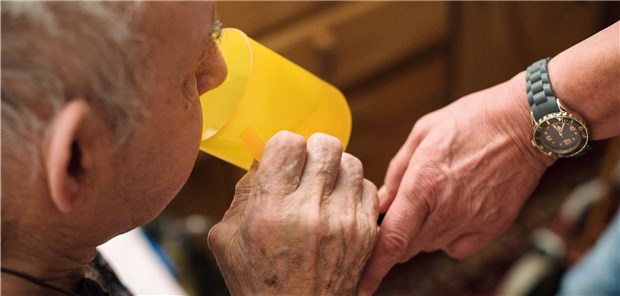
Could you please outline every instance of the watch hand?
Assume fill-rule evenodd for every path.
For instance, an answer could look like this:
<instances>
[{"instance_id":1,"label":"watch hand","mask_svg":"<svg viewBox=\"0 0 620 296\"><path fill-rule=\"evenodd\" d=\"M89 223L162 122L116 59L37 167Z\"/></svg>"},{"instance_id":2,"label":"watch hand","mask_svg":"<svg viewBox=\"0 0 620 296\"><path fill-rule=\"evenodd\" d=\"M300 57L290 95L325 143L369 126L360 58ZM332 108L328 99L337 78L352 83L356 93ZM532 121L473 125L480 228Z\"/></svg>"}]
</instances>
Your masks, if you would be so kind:
<instances>
[{"instance_id":1,"label":"watch hand","mask_svg":"<svg viewBox=\"0 0 620 296\"><path fill-rule=\"evenodd\" d=\"M562 137L563 139L563 132L565 124L565 123L561 122L563 123L557 123L553 125L554 129L557 131L561 138Z\"/></svg>"}]
</instances>

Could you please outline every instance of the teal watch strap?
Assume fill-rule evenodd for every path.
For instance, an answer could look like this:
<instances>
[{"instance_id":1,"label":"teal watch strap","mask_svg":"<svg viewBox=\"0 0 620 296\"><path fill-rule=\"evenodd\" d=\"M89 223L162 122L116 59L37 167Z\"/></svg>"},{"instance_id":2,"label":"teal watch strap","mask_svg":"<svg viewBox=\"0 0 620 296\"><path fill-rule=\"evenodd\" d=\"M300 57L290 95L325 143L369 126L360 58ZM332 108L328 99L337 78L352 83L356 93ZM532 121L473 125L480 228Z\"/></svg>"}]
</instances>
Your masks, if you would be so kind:
<instances>
[{"instance_id":1,"label":"teal watch strap","mask_svg":"<svg viewBox=\"0 0 620 296\"><path fill-rule=\"evenodd\" d=\"M526 89L528 98L528 102L531 108L533 117L536 122L546 114L560 112L556 97L551 85L547 68L549 58L548 58L537 61L528 67L526 73Z\"/></svg>"}]
</instances>

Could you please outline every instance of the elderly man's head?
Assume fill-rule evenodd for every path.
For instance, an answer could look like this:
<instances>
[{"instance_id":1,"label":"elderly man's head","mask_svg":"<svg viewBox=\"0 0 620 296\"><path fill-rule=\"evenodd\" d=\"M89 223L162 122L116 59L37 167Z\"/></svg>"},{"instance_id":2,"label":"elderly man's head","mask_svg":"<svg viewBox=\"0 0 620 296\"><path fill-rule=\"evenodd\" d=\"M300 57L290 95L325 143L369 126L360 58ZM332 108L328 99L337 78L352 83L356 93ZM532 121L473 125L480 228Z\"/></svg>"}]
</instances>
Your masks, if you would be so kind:
<instances>
[{"instance_id":1,"label":"elderly man's head","mask_svg":"<svg viewBox=\"0 0 620 296\"><path fill-rule=\"evenodd\" d=\"M116 234L147 222L158 214L180 189L188 177L198 152L202 118L198 95L222 83L226 73L226 67L212 39L215 21L213 2L174 3L94 2L4 2L2 6L2 229L3 251L25 226L38 226L48 234L61 234L72 238L76 244L100 242Z\"/></svg>"}]
</instances>

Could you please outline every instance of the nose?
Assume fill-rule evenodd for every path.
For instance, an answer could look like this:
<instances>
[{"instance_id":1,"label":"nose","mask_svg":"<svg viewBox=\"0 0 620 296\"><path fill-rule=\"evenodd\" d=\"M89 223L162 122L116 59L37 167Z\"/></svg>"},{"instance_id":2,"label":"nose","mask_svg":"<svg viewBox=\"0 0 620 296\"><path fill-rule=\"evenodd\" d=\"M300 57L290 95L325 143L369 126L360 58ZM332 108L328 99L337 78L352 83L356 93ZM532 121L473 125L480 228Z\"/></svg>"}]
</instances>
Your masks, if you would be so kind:
<instances>
[{"instance_id":1,"label":"nose","mask_svg":"<svg viewBox=\"0 0 620 296\"><path fill-rule=\"evenodd\" d=\"M214 42L209 48L208 57L202 63L197 70L196 74L199 96L217 87L223 83L227 75L227 65L221 52Z\"/></svg>"}]
</instances>

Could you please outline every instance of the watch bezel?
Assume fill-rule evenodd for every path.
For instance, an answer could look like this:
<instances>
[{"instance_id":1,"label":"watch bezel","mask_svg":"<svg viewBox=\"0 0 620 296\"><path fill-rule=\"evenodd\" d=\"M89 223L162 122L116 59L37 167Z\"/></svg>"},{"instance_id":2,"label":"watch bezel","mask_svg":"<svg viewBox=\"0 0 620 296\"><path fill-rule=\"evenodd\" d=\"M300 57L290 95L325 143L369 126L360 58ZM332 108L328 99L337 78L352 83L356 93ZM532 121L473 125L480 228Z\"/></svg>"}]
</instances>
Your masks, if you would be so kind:
<instances>
[{"instance_id":1,"label":"watch bezel","mask_svg":"<svg viewBox=\"0 0 620 296\"><path fill-rule=\"evenodd\" d=\"M576 156L586 148L589 140L589 133L586 124L581 120L575 116L565 111L551 113L542 117L534 126L534 131L531 143L544 153L550 156L559 158ZM567 152L560 152L551 150L544 146L541 139L542 131L545 124L550 125L557 122L563 122L575 126L579 132L580 137L580 144L574 150Z\"/></svg>"}]
</instances>

